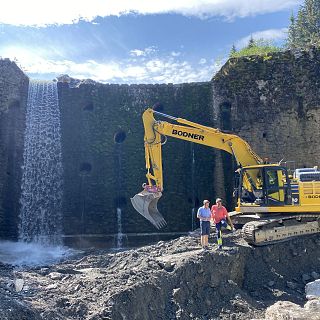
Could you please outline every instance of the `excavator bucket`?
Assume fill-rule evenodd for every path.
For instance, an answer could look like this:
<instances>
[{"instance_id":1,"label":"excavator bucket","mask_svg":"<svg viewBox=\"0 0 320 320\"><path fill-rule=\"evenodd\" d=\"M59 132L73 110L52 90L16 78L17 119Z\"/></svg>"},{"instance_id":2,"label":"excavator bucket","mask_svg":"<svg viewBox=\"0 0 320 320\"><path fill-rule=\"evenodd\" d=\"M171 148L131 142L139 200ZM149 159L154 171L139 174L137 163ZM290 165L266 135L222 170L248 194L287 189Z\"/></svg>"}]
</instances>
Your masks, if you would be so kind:
<instances>
[{"instance_id":1,"label":"excavator bucket","mask_svg":"<svg viewBox=\"0 0 320 320\"><path fill-rule=\"evenodd\" d=\"M157 203L158 201L162 195L162 193L160 192L151 192L144 190L134 196L131 200L133 207L144 217L148 220L158 229L163 228L167 224L165 220L159 211L158 212Z\"/></svg>"}]
</instances>

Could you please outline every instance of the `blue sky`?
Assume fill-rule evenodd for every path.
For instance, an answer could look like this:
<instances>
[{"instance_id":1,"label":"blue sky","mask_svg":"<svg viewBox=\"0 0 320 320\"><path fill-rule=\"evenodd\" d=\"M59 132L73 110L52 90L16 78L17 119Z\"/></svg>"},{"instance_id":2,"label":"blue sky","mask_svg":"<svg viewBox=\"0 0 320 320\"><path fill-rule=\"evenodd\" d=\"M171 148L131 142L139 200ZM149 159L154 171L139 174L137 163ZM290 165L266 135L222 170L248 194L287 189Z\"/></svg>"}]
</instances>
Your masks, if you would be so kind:
<instances>
[{"instance_id":1,"label":"blue sky","mask_svg":"<svg viewBox=\"0 0 320 320\"><path fill-rule=\"evenodd\" d=\"M79 79L87 78L106 83L174 83L208 81L226 59L233 43L238 48L244 47L250 36L272 40L277 44L282 44L285 38L291 12L296 12L302 1L298 0L166 0L159 1L123 0L63 0L50 1L44 0L11 0L6 3L0 12L0 57L17 60L19 66L33 79L53 79L63 73Z\"/></svg>"}]
</instances>

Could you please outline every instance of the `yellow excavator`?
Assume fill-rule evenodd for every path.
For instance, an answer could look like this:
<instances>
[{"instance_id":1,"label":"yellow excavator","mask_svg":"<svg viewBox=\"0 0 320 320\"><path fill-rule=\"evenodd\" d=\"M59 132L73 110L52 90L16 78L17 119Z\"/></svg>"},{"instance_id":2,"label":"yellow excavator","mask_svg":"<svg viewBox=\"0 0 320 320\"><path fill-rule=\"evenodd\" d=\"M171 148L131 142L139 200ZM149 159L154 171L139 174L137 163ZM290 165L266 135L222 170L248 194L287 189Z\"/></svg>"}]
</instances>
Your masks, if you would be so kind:
<instances>
[{"instance_id":1,"label":"yellow excavator","mask_svg":"<svg viewBox=\"0 0 320 320\"><path fill-rule=\"evenodd\" d=\"M212 128L183 119L174 117L148 108L143 114L145 153L147 183L142 184L143 190L131 199L133 207L143 216L159 229L166 225L166 221L158 210L157 205L163 191L162 145L168 136L204 145L225 151L233 155L238 166L236 170L238 185L234 192L237 204L235 211L229 213L234 224L241 225L244 238L248 243L255 245L264 245L302 235L320 233L320 172L317 167L296 169L293 174L289 174L288 169L280 163L272 164L262 160L251 148L249 144L237 135L222 132L218 129ZM159 120L154 119L155 114L169 119L179 124Z\"/></svg>"}]
</instances>

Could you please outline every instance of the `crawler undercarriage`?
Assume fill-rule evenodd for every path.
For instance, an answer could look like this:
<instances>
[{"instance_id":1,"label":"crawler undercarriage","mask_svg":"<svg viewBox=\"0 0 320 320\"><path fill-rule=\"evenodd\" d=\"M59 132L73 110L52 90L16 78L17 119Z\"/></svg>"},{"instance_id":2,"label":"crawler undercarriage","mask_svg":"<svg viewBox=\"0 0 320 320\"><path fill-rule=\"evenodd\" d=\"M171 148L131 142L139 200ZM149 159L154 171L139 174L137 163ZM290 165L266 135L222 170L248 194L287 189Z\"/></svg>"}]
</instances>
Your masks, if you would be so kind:
<instances>
[{"instance_id":1,"label":"crawler undercarriage","mask_svg":"<svg viewBox=\"0 0 320 320\"><path fill-rule=\"evenodd\" d=\"M255 215L255 220L251 220L243 225L242 230L244 239L250 244L259 246L271 244L276 242L283 241L296 237L311 234L320 233L320 216L317 214L293 214L289 216L282 216L276 215L272 217L267 217ZM241 215L240 219L236 218L234 219L234 223L241 224Z\"/></svg>"}]
</instances>

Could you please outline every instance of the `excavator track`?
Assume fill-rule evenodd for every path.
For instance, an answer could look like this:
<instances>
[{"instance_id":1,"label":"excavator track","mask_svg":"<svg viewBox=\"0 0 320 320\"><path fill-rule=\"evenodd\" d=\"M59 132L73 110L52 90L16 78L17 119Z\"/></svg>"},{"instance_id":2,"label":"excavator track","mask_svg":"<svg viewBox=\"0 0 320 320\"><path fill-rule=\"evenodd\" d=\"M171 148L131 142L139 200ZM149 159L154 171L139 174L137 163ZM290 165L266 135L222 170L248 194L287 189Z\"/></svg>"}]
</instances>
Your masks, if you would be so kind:
<instances>
[{"instance_id":1,"label":"excavator track","mask_svg":"<svg viewBox=\"0 0 320 320\"><path fill-rule=\"evenodd\" d=\"M302 214L304 215L295 215L287 217L276 218L272 219L265 219L257 221L252 221L245 224L242 229L242 233L244 238L249 244L259 246L272 244L278 242L285 241L295 237L311 234L320 233L320 215Z\"/></svg>"}]
</instances>

